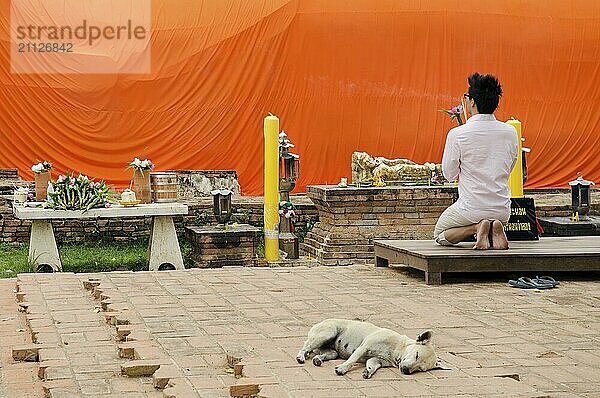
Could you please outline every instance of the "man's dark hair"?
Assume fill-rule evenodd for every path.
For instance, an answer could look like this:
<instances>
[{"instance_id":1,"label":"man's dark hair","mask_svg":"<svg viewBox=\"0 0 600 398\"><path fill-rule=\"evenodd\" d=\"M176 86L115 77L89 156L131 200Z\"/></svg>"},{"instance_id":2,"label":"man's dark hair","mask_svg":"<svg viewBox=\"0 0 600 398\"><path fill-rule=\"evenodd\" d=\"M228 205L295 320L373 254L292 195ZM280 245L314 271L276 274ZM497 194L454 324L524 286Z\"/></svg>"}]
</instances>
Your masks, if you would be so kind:
<instances>
[{"instance_id":1,"label":"man's dark hair","mask_svg":"<svg viewBox=\"0 0 600 398\"><path fill-rule=\"evenodd\" d=\"M497 78L491 74L483 75L475 73L468 77L469 88L468 93L470 98L474 99L478 112L484 114L492 114L498 106L500 96L502 95L502 88Z\"/></svg>"}]
</instances>

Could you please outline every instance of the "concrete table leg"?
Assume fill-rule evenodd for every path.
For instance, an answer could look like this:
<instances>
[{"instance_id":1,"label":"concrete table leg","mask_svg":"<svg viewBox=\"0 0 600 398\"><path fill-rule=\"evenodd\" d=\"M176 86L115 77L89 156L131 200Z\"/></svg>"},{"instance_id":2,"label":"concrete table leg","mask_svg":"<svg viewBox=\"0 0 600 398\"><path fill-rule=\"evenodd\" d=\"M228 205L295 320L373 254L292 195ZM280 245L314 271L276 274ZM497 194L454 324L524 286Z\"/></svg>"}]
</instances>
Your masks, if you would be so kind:
<instances>
[{"instance_id":1,"label":"concrete table leg","mask_svg":"<svg viewBox=\"0 0 600 398\"><path fill-rule=\"evenodd\" d=\"M31 229L28 261L36 267L35 272L41 267L46 265L51 267L53 271L62 271L62 266L59 255L51 222L48 220L33 220Z\"/></svg>"},{"instance_id":2,"label":"concrete table leg","mask_svg":"<svg viewBox=\"0 0 600 398\"><path fill-rule=\"evenodd\" d=\"M184 269L183 261L173 220L171 216L155 216L153 219L148 251L149 263L149 270L156 271L162 269L161 265L167 269Z\"/></svg>"}]
</instances>

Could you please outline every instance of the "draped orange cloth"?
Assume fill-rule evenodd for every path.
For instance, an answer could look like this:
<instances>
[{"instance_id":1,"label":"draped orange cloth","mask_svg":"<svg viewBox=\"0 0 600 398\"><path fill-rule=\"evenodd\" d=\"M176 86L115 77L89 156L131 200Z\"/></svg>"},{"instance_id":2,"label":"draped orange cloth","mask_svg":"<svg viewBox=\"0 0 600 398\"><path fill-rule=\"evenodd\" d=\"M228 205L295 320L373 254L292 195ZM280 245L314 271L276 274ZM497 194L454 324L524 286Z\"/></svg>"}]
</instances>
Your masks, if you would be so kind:
<instances>
[{"instance_id":1,"label":"draped orange cloth","mask_svg":"<svg viewBox=\"0 0 600 398\"><path fill-rule=\"evenodd\" d=\"M408 158L418 162L440 162L446 135L454 123L436 109L456 106L467 87L466 77L474 71L497 74L506 92L495 115L502 121L513 116L522 121L525 146L530 146L528 187L563 187L580 172L588 179L600 181L600 3L596 0L530 2L514 0L445 1L353 0L152 0L151 73L142 75L36 74L10 74L10 1L0 0L0 167L18 167L23 177L32 178L30 167L37 159L55 162L54 176L71 169L120 186L128 184L132 172L124 168L135 157L148 157L161 169L237 169L243 194L262 195L263 167L263 117L271 111L279 117L301 160L301 177L296 191L302 191L307 184L337 183L341 177L349 177L352 151L365 151L373 155Z\"/></svg>"}]
</instances>

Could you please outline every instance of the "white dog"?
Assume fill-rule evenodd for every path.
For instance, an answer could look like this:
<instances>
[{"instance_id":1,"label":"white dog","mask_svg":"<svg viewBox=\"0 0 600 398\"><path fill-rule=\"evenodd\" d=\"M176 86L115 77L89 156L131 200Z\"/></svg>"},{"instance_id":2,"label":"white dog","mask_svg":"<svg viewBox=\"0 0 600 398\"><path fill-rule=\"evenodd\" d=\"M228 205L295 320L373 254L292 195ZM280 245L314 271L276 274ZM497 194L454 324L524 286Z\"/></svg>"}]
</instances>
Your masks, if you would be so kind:
<instances>
[{"instance_id":1,"label":"white dog","mask_svg":"<svg viewBox=\"0 0 600 398\"><path fill-rule=\"evenodd\" d=\"M348 372L355 362L366 362L366 368L363 373L363 378L370 378L381 367L398 367L403 374L410 374L416 371L426 371L437 367L437 357L431 342L432 331L426 331L420 334L415 340L388 329L378 327L370 323L357 321L337 319L327 319L313 326L310 330L306 341L296 358L299 363L304 363L312 351L315 353L312 364L319 366L325 361L340 358L347 360L334 368L337 375L343 375Z\"/></svg>"}]
</instances>

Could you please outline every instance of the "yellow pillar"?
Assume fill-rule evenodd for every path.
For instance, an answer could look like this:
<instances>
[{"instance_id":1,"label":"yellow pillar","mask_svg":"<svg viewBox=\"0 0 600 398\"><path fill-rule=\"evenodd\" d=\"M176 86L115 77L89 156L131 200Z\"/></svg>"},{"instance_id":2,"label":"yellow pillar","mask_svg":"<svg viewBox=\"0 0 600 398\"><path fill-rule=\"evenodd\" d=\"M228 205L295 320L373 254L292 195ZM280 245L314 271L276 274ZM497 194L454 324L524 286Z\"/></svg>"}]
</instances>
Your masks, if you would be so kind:
<instances>
[{"instance_id":1,"label":"yellow pillar","mask_svg":"<svg viewBox=\"0 0 600 398\"><path fill-rule=\"evenodd\" d=\"M265 259L269 262L277 261L279 257L278 229L279 223L279 147L278 139L279 135L279 120L276 116L270 115L264 118L264 134L265 144L264 167L264 229L265 251Z\"/></svg>"},{"instance_id":2,"label":"yellow pillar","mask_svg":"<svg viewBox=\"0 0 600 398\"><path fill-rule=\"evenodd\" d=\"M523 191L523 169L522 160L521 137L521 122L513 118L513 119L507 121L506 123L513 126L517 130L518 148L517 161L509 177L508 183L512 198L521 198L524 196Z\"/></svg>"}]
</instances>

